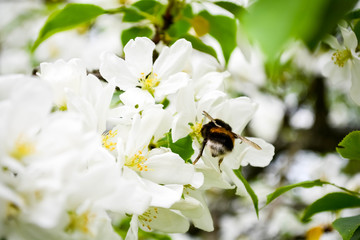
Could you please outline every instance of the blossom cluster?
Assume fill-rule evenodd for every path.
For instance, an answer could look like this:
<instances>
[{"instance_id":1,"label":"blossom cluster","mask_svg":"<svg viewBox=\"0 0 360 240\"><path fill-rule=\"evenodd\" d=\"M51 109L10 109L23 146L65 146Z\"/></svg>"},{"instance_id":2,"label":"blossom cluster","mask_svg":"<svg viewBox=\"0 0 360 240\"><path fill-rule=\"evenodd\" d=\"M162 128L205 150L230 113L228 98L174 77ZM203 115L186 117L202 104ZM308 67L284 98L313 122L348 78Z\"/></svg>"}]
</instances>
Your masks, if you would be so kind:
<instances>
[{"instance_id":1,"label":"blossom cluster","mask_svg":"<svg viewBox=\"0 0 360 240\"><path fill-rule=\"evenodd\" d=\"M0 78L0 183L0 238L11 239L121 239L113 228L124 218L131 216L130 226L125 239L138 239L138 228L147 231L159 231L167 233L182 233L187 231L191 222L196 228L211 232L214 227L205 197L205 190L215 187L226 189L237 188L236 194L244 194L245 187L233 171L248 164L262 168L269 164L274 154L274 146L259 138L248 138L262 148L257 149L236 139L233 151L226 156L220 166L218 157L213 157L208 146L197 164L192 163L198 154L203 140L201 129L209 120L203 115L203 111L228 123L234 132L240 135L255 112L257 105L247 97L230 98L224 91L224 81L228 74L220 71L217 61L201 53L194 51L188 41L180 39L170 47L158 47L148 38L135 38L124 47L124 59L112 53L103 53L99 67L101 78L87 72L86 67L80 59L73 59L69 61L59 60L53 63L41 63L38 75L31 77L20 75L4 76ZM153 62L155 48L160 52Z\"/></svg>"}]
</instances>

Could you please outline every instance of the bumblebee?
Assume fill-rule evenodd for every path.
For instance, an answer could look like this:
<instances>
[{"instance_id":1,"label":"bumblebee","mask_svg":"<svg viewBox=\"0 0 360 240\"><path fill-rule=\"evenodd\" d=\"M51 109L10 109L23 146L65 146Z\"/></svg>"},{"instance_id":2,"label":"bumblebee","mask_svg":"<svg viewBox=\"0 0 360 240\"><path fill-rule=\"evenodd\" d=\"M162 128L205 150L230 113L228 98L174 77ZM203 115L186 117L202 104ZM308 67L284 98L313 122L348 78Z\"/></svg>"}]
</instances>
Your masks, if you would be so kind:
<instances>
[{"instance_id":1,"label":"bumblebee","mask_svg":"<svg viewBox=\"0 0 360 240\"><path fill-rule=\"evenodd\" d=\"M235 139L240 139L241 141L246 143L258 150L262 149L260 146L248 139L240 135L233 132L231 126L222 120L213 118L205 111L202 113L211 121L203 126L202 125L201 134L204 139L198 155L192 164L196 164L202 155L203 152L206 145L210 147L212 157L220 157L218 165L220 166L222 162L225 155L233 150L234 146Z\"/></svg>"}]
</instances>

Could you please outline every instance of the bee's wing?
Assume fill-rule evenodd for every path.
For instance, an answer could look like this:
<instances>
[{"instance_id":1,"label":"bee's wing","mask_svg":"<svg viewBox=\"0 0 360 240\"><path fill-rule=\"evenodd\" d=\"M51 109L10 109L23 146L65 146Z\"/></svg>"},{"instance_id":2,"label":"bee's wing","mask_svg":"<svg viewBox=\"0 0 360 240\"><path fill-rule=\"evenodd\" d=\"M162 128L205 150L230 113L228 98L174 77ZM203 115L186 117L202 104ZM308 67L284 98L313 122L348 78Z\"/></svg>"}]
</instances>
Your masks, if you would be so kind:
<instances>
[{"instance_id":1,"label":"bee's wing","mask_svg":"<svg viewBox=\"0 0 360 240\"><path fill-rule=\"evenodd\" d=\"M262 149L259 145L248 139L247 138L235 133L233 133L235 137L240 139L242 141L248 144L258 150L262 150Z\"/></svg>"},{"instance_id":2,"label":"bee's wing","mask_svg":"<svg viewBox=\"0 0 360 240\"><path fill-rule=\"evenodd\" d=\"M205 115L209 120L215 124L215 126L220 127L222 127L220 125L216 123L216 120L205 111L203 111L203 115Z\"/></svg>"}]
</instances>

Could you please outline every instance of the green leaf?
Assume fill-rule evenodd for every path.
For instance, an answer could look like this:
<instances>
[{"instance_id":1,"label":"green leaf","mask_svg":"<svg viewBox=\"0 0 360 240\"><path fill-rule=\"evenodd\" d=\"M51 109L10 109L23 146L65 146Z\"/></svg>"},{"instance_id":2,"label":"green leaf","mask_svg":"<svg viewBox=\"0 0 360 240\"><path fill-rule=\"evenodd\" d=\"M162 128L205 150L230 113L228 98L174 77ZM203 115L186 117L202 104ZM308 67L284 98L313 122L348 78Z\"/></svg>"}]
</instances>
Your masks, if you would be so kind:
<instances>
[{"instance_id":1,"label":"green leaf","mask_svg":"<svg viewBox=\"0 0 360 240\"><path fill-rule=\"evenodd\" d=\"M360 227L358 228L357 229L354 233L351 239L352 240L359 240L360 238Z\"/></svg>"},{"instance_id":2,"label":"green leaf","mask_svg":"<svg viewBox=\"0 0 360 240\"><path fill-rule=\"evenodd\" d=\"M349 240L353 237L356 230L360 228L360 215L355 216L343 218L340 218L334 221L332 225L340 234L342 236L343 240Z\"/></svg>"},{"instance_id":3,"label":"green leaf","mask_svg":"<svg viewBox=\"0 0 360 240\"><path fill-rule=\"evenodd\" d=\"M216 52L211 46L207 45L204 43L198 38L189 34L187 34L183 36L183 38L192 43L192 47L195 49L208 54L216 58L217 60L217 54Z\"/></svg>"},{"instance_id":4,"label":"green leaf","mask_svg":"<svg viewBox=\"0 0 360 240\"><path fill-rule=\"evenodd\" d=\"M194 150L192 147L192 139L190 135L187 135L186 137L179 139L175 142L172 141L171 131L165 135L165 137L159 140L156 145L159 147L166 147L170 148L172 152L176 153L186 162L190 162L190 157L194 154Z\"/></svg>"},{"instance_id":5,"label":"green leaf","mask_svg":"<svg viewBox=\"0 0 360 240\"><path fill-rule=\"evenodd\" d=\"M324 181L317 179L318 180L306 181L302 182L285 186L281 187L277 189L272 193L267 195L267 204L271 203L272 201L281 195L294 188L301 187L305 188L309 188L326 185L331 185L340 189L352 195L356 195L360 196L360 193L356 192L350 190L332 183Z\"/></svg>"},{"instance_id":6,"label":"green leaf","mask_svg":"<svg viewBox=\"0 0 360 240\"><path fill-rule=\"evenodd\" d=\"M310 181L306 181L298 183L285 186L281 187L277 189L272 193L268 195L267 196L267 203L265 204L268 204L281 195L290 190L297 187L310 188L317 186L321 186L325 184L327 184L327 182L323 182L318 179L319 180Z\"/></svg>"},{"instance_id":7,"label":"green leaf","mask_svg":"<svg viewBox=\"0 0 360 240\"><path fill-rule=\"evenodd\" d=\"M187 4L183 9L182 14L183 16L189 19L193 18L194 15L192 9L191 4Z\"/></svg>"},{"instance_id":8,"label":"green leaf","mask_svg":"<svg viewBox=\"0 0 360 240\"><path fill-rule=\"evenodd\" d=\"M360 18L360 9L355 9L357 10L354 10L348 13L345 18L348 20L351 20Z\"/></svg>"},{"instance_id":9,"label":"green leaf","mask_svg":"<svg viewBox=\"0 0 360 240\"><path fill-rule=\"evenodd\" d=\"M353 30L357 38L358 42L360 42L360 21L358 21L353 28Z\"/></svg>"},{"instance_id":10,"label":"green leaf","mask_svg":"<svg viewBox=\"0 0 360 240\"><path fill-rule=\"evenodd\" d=\"M325 35L331 33L337 25L341 19L344 19L347 13L352 10L358 1L356 0L333 0L329 1L325 1L325 6L317 17L319 23L319 27L314 31L314 35L311 36L306 42L310 49L314 49L317 46L318 42L322 40Z\"/></svg>"},{"instance_id":11,"label":"green leaf","mask_svg":"<svg viewBox=\"0 0 360 240\"><path fill-rule=\"evenodd\" d=\"M107 12L100 7L95 5L89 4L77 4L73 3L71 4L67 4L64 9L58 11L54 13L49 17L44 25L40 31L38 36L33 45L31 51L35 51L38 46L45 40L54 34L63 31L74 28L80 25L88 22Z\"/></svg>"},{"instance_id":12,"label":"green leaf","mask_svg":"<svg viewBox=\"0 0 360 240\"><path fill-rule=\"evenodd\" d=\"M218 1L213 3L219 6L233 14L236 18L239 18L243 10L244 11L245 9L243 7L232 2L224 1Z\"/></svg>"},{"instance_id":13,"label":"green leaf","mask_svg":"<svg viewBox=\"0 0 360 240\"><path fill-rule=\"evenodd\" d=\"M202 11L198 14L209 22L210 27L209 34L215 38L219 43L221 47L224 57L226 65L230 58L231 54L237 45L236 40L236 30L237 32L236 19L221 15L212 15L206 11Z\"/></svg>"},{"instance_id":14,"label":"green leaf","mask_svg":"<svg viewBox=\"0 0 360 240\"><path fill-rule=\"evenodd\" d=\"M309 221L312 216L318 213L326 211L333 211L340 210L346 208L351 208L360 207L360 198L353 195L341 192L335 192L326 195L323 197L317 200L309 206L306 209L301 220L305 222Z\"/></svg>"},{"instance_id":15,"label":"green leaf","mask_svg":"<svg viewBox=\"0 0 360 240\"><path fill-rule=\"evenodd\" d=\"M360 131L354 131L350 133L341 141L336 149L341 155L342 157L354 160L360 160Z\"/></svg>"},{"instance_id":16,"label":"green leaf","mask_svg":"<svg viewBox=\"0 0 360 240\"><path fill-rule=\"evenodd\" d=\"M123 46L125 46L128 41L137 37L146 37L151 38L153 34L153 32L151 28L146 26L136 26L134 27L133 27L123 30L121 34L121 41Z\"/></svg>"},{"instance_id":17,"label":"green leaf","mask_svg":"<svg viewBox=\"0 0 360 240\"><path fill-rule=\"evenodd\" d=\"M164 5L162 5L160 1L152 0L141 0L143 1L138 1L131 5L137 8L143 12L145 12L151 15L161 15L165 10L166 9Z\"/></svg>"},{"instance_id":18,"label":"green leaf","mask_svg":"<svg viewBox=\"0 0 360 240\"><path fill-rule=\"evenodd\" d=\"M290 0L258 0L247 9L247 12L243 11L241 19L244 27L251 39L259 44L264 53L267 55L268 59L276 59L281 52L293 39L303 40L311 50L313 49L324 36L332 31L336 25L345 15L356 4L357 0L334 0L330 1L326 0Z\"/></svg>"},{"instance_id":19,"label":"green leaf","mask_svg":"<svg viewBox=\"0 0 360 240\"><path fill-rule=\"evenodd\" d=\"M124 15L122 20L124 21L122 22L137 22L146 19L146 17L142 15L141 14L138 9L132 8L131 7L124 9Z\"/></svg>"},{"instance_id":20,"label":"green leaf","mask_svg":"<svg viewBox=\"0 0 360 240\"><path fill-rule=\"evenodd\" d=\"M353 176L359 173L360 171L360 161L354 160L348 160L347 164L341 169L341 173L342 172L348 175Z\"/></svg>"},{"instance_id":21,"label":"green leaf","mask_svg":"<svg viewBox=\"0 0 360 240\"><path fill-rule=\"evenodd\" d=\"M159 1L151 0L141 0L143 1L138 1L133 4L129 7L124 10L124 14L123 21L126 22L137 22L142 20L147 19L151 20L153 23L162 21L161 17L165 10L166 9L164 5L162 5Z\"/></svg>"},{"instance_id":22,"label":"green leaf","mask_svg":"<svg viewBox=\"0 0 360 240\"><path fill-rule=\"evenodd\" d=\"M167 32L171 37L176 38L181 38L181 36L185 35L191 27L191 25L188 20L181 19L172 24L167 31Z\"/></svg>"},{"instance_id":23,"label":"green leaf","mask_svg":"<svg viewBox=\"0 0 360 240\"><path fill-rule=\"evenodd\" d=\"M185 160L186 161L188 161L194 153L194 151L192 147L192 139L190 135L187 135L187 136L178 140L174 143L170 143L170 148L172 151L173 152L179 154L181 158Z\"/></svg>"},{"instance_id":24,"label":"green leaf","mask_svg":"<svg viewBox=\"0 0 360 240\"><path fill-rule=\"evenodd\" d=\"M250 185L247 181L243 176L240 169L236 169L238 170L233 170L236 176L241 180L244 185L246 190L250 196L253 202L254 207L256 212L257 217L259 217L258 201L258 197L257 196L253 190Z\"/></svg>"}]
</instances>

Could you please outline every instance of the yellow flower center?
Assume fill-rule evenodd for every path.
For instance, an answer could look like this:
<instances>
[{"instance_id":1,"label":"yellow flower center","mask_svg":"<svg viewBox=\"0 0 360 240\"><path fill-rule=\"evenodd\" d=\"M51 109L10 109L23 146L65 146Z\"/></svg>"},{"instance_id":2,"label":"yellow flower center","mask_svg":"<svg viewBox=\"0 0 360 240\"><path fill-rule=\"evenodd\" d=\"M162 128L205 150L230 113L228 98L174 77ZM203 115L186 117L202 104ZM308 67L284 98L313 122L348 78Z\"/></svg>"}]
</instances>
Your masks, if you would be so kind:
<instances>
[{"instance_id":1,"label":"yellow flower center","mask_svg":"<svg viewBox=\"0 0 360 240\"><path fill-rule=\"evenodd\" d=\"M114 151L116 147L116 143L117 144L114 140L114 139L117 134L117 130L111 131L113 130L111 130L102 135L102 143L103 147L104 147L110 151Z\"/></svg>"},{"instance_id":2,"label":"yellow flower center","mask_svg":"<svg viewBox=\"0 0 360 240\"><path fill-rule=\"evenodd\" d=\"M342 50L337 50L334 54L333 52L332 58L332 62L333 60L334 64L338 65L339 67L343 67L347 60L351 59L352 57L351 51L349 49L346 49Z\"/></svg>"},{"instance_id":3,"label":"yellow flower center","mask_svg":"<svg viewBox=\"0 0 360 240\"><path fill-rule=\"evenodd\" d=\"M141 73L141 76L138 81L139 81L139 87L141 87L141 89L146 90L152 95L154 96L155 89L154 88L158 86L160 83L160 81L157 74L152 72L150 74L146 75L143 73Z\"/></svg>"},{"instance_id":4,"label":"yellow flower center","mask_svg":"<svg viewBox=\"0 0 360 240\"><path fill-rule=\"evenodd\" d=\"M191 128L190 136L194 139L197 139L200 143L200 140L202 136L201 137L201 133L202 125L203 127L202 121L200 122L196 122L195 124L189 123L189 124Z\"/></svg>"},{"instance_id":5,"label":"yellow flower center","mask_svg":"<svg viewBox=\"0 0 360 240\"><path fill-rule=\"evenodd\" d=\"M136 171L147 171L149 170L147 165L145 164L147 160L147 159L144 155L143 157L142 151L137 151L139 152L135 154L131 157L126 157L125 160L125 166L126 166Z\"/></svg>"},{"instance_id":6,"label":"yellow flower center","mask_svg":"<svg viewBox=\"0 0 360 240\"><path fill-rule=\"evenodd\" d=\"M91 222L95 217L93 214L88 211L85 212L79 215L76 213L72 211L69 211L68 214L69 218L69 222L67 226L65 227L65 231L69 233L73 233L76 231L83 232L81 233L93 235L92 234L90 231L89 226L89 225Z\"/></svg>"},{"instance_id":7,"label":"yellow flower center","mask_svg":"<svg viewBox=\"0 0 360 240\"><path fill-rule=\"evenodd\" d=\"M307 231L306 235L306 239L311 240L316 240L321 239L319 238L323 235L324 231L324 230L323 226L317 226L315 227L314 227Z\"/></svg>"},{"instance_id":8,"label":"yellow flower center","mask_svg":"<svg viewBox=\"0 0 360 240\"><path fill-rule=\"evenodd\" d=\"M63 104L58 106L59 111L67 111L67 104L65 103Z\"/></svg>"},{"instance_id":9,"label":"yellow flower center","mask_svg":"<svg viewBox=\"0 0 360 240\"><path fill-rule=\"evenodd\" d=\"M147 211L138 217L138 219L140 223L143 227L146 227L150 232L152 229L150 225L152 221L158 217L158 208L152 207L150 207Z\"/></svg>"},{"instance_id":10,"label":"yellow flower center","mask_svg":"<svg viewBox=\"0 0 360 240\"><path fill-rule=\"evenodd\" d=\"M10 201L7 205L6 211L6 215L5 215L8 221L9 220L14 219L18 216L20 212L20 208L15 204L11 202Z\"/></svg>"},{"instance_id":11,"label":"yellow flower center","mask_svg":"<svg viewBox=\"0 0 360 240\"><path fill-rule=\"evenodd\" d=\"M17 140L15 142L13 150L10 153L11 156L16 159L20 161L21 160L25 157L30 155L34 153L35 151L35 147L33 143L25 140L24 137L20 136L19 136Z\"/></svg>"},{"instance_id":12,"label":"yellow flower center","mask_svg":"<svg viewBox=\"0 0 360 240\"><path fill-rule=\"evenodd\" d=\"M183 195L186 195L184 194L189 195L190 193L190 191L195 191L195 189L192 185L188 184L186 185L184 185L183 188Z\"/></svg>"}]
</instances>

